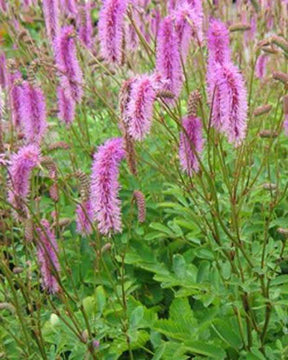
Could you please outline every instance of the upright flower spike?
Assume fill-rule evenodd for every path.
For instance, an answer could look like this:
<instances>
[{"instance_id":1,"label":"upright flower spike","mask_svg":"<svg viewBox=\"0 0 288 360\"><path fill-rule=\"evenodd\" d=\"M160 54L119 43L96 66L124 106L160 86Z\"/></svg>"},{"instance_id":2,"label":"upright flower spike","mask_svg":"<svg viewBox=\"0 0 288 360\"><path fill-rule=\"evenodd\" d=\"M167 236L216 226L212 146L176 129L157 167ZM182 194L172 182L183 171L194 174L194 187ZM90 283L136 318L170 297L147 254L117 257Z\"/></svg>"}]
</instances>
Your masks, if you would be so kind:
<instances>
[{"instance_id":1,"label":"upright flower spike","mask_svg":"<svg viewBox=\"0 0 288 360\"><path fill-rule=\"evenodd\" d=\"M26 81L22 84L20 112L21 116L21 122L27 142L40 144L41 141L45 133L47 128L46 113L46 104L44 94L41 88Z\"/></svg>"},{"instance_id":2,"label":"upright flower spike","mask_svg":"<svg viewBox=\"0 0 288 360\"><path fill-rule=\"evenodd\" d=\"M6 89L8 85L8 81L7 64L6 57L4 52L3 51L0 55L0 87L1 85L2 89Z\"/></svg>"},{"instance_id":3,"label":"upright flower spike","mask_svg":"<svg viewBox=\"0 0 288 360\"><path fill-rule=\"evenodd\" d=\"M59 291L59 284L55 275L56 272L57 274L60 270L60 266L57 254L58 252L58 247L54 232L50 228L49 222L46 220L41 220L41 227L37 228L37 232L39 237L37 244L37 255L40 266L40 270L42 279L42 284L43 288L53 294Z\"/></svg>"},{"instance_id":4,"label":"upright flower spike","mask_svg":"<svg viewBox=\"0 0 288 360\"><path fill-rule=\"evenodd\" d=\"M156 71L161 75L162 79L167 80L167 84L165 86L165 90L169 90L177 97L179 96L181 91L183 80L183 75L180 55L177 37L174 28L173 19L170 15L162 20L158 34L157 43L156 67Z\"/></svg>"},{"instance_id":5,"label":"upright flower spike","mask_svg":"<svg viewBox=\"0 0 288 360\"><path fill-rule=\"evenodd\" d=\"M106 141L103 145L99 147L97 152L94 156L91 179L91 205L95 220L98 222L98 228L101 234L107 235L112 232L120 232L122 227L121 220L121 216L120 201L118 197L119 187L118 179L120 162L124 158L125 154L123 147L123 142L122 138L114 138Z\"/></svg>"},{"instance_id":6,"label":"upright flower spike","mask_svg":"<svg viewBox=\"0 0 288 360\"><path fill-rule=\"evenodd\" d=\"M75 36L75 32L73 26L66 26L61 29L59 35L55 40L55 56L56 64L59 70L60 81L60 85L65 93L66 97L72 97L76 102L80 102L83 95L83 80L82 71L77 58L76 47L74 38Z\"/></svg>"},{"instance_id":7,"label":"upright flower spike","mask_svg":"<svg viewBox=\"0 0 288 360\"><path fill-rule=\"evenodd\" d=\"M59 119L64 122L68 125L72 123L75 117L76 105L76 103L74 99L70 96L66 96L65 92L61 86L59 86L57 90L57 94L58 112Z\"/></svg>"},{"instance_id":8,"label":"upright flower spike","mask_svg":"<svg viewBox=\"0 0 288 360\"><path fill-rule=\"evenodd\" d=\"M101 54L105 60L112 63L116 63L120 64L122 56L122 42L124 34L124 16L126 12L128 4L128 0L103 0L103 4L99 16L99 21L98 26L99 32L100 46Z\"/></svg>"},{"instance_id":9,"label":"upright flower spike","mask_svg":"<svg viewBox=\"0 0 288 360\"><path fill-rule=\"evenodd\" d=\"M288 95L285 95L283 98L283 104L284 120L283 126L284 128L284 132L287 137L288 135Z\"/></svg>"},{"instance_id":10,"label":"upright flower spike","mask_svg":"<svg viewBox=\"0 0 288 360\"><path fill-rule=\"evenodd\" d=\"M231 62L231 51L229 47L229 32L226 26L220 21L213 18L210 22L208 32L208 53L207 76L207 90L209 103L212 104L213 103L214 111L213 109L214 124L218 127L220 126L219 109L216 109L215 106L219 101L218 100L219 95L215 86L215 67L221 65Z\"/></svg>"},{"instance_id":11,"label":"upright flower spike","mask_svg":"<svg viewBox=\"0 0 288 360\"><path fill-rule=\"evenodd\" d=\"M200 119L192 115L185 117L182 121L183 131L181 131L180 136L179 157L182 170L190 176L194 173L197 173L199 170L199 162L196 154L200 155L203 149L204 142L202 132L202 123Z\"/></svg>"},{"instance_id":12,"label":"upright flower spike","mask_svg":"<svg viewBox=\"0 0 288 360\"><path fill-rule=\"evenodd\" d=\"M77 5L75 1L76 0L60 0L60 8L63 13L65 13L68 17L73 18L77 13Z\"/></svg>"},{"instance_id":13,"label":"upright flower spike","mask_svg":"<svg viewBox=\"0 0 288 360\"><path fill-rule=\"evenodd\" d=\"M15 209L14 215L16 219L20 219L21 216L18 215L16 211L18 210L25 213L27 210L24 203L27 199L28 195L30 191L30 176L32 171L40 162L40 152L39 148L35 145L29 145L21 148L18 152L11 157L11 162L8 171L9 178L9 182L8 201L12 204Z\"/></svg>"},{"instance_id":14,"label":"upright flower spike","mask_svg":"<svg viewBox=\"0 0 288 360\"><path fill-rule=\"evenodd\" d=\"M60 7L59 0L42 0L43 7L43 11L46 28L47 34L51 44L53 44L55 38L58 34L60 29Z\"/></svg>"},{"instance_id":15,"label":"upright flower spike","mask_svg":"<svg viewBox=\"0 0 288 360\"><path fill-rule=\"evenodd\" d=\"M77 205L76 212L76 229L78 233L83 235L87 235L91 234L93 230L91 224L93 221L93 214L90 200L86 201L84 201L80 204Z\"/></svg>"},{"instance_id":16,"label":"upright flower spike","mask_svg":"<svg viewBox=\"0 0 288 360\"><path fill-rule=\"evenodd\" d=\"M79 36L79 37L82 42L87 48L92 49L93 45L93 29L91 13L91 5L92 4L88 3L83 4L85 5L79 6L76 19L77 28Z\"/></svg>"},{"instance_id":17,"label":"upright flower spike","mask_svg":"<svg viewBox=\"0 0 288 360\"><path fill-rule=\"evenodd\" d=\"M150 76L146 75L142 75L137 78L131 85L131 93L129 97L129 101L127 105L127 111L126 115L123 120L127 123L129 133L132 138L136 140L141 140L149 133L152 121L153 111L153 105L156 98L156 90L158 86L156 77L154 75Z\"/></svg>"},{"instance_id":18,"label":"upright flower spike","mask_svg":"<svg viewBox=\"0 0 288 360\"><path fill-rule=\"evenodd\" d=\"M223 64L231 60L231 51L229 45L229 31L225 24L218 20L212 19L210 22L208 32L208 52L209 50L208 66L212 66L216 63Z\"/></svg>"},{"instance_id":19,"label":"upright flower spike","mask_svg":"<svg viewBox=\"0 0 288 360\"><path fill-rule=\"evenodd\" d=\"M215 86L217 90L217 95L215 105L214 107L219 117L219 123L214 125L219 127L228 137L228 141L232 143L236 146L240 145L245 137L246 133L248 104L247 103L247 93L243 77L236 66L231 63L228 63L223 66L217 66L215 77ZM214 117L212 115L212 121L214 121Z\"/></svg>"}]
</instances>

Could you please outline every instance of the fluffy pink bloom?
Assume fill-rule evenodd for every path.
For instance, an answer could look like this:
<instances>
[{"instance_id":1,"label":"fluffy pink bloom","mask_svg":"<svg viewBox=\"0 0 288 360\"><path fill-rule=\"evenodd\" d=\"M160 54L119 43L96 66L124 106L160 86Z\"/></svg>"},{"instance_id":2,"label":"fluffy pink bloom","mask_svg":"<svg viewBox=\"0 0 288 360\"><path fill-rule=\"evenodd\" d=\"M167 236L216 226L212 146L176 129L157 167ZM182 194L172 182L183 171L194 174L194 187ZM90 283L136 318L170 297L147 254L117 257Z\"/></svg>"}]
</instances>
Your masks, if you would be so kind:
<instances>
[{"instance_id":1,"label":"fluffy pink bloom","mask_svg":"<svg viewBox=\"0 0 288 360\"><path fill-rule=\"evenodd\" d=\"M8 171L9 178L9 182L8 201L17 209L26 211L26 207L22 202L26 200L30 190L30 176L32 171L40 162L40 152L39 148L35 145L29 145L21 148L16 154L12 155L10 165ZM17 219L18 217L16 211L14 214Z\"/></svg>"},{"instance_id":2,"label":"fluffy pink bloom","mask_svg":"<svg viewBox=\"0 0 288 360\"><path fill-rule=\"evenodd\" d=\"M152 121L153 111L153 105L156 98L157 80L154 75L150 76L146 75L142 75L137 78L131 85L131 92L129 98L130 99L127 106L127 111L126 115L123 120L127 123L128 127L128 131L132 138L136 140L141 140L149 133Z\"/></svg>"},{"instance_id":3,"label":"fluffy pink bloom","mask_svg":"<svg viewBox=\"0 0 288 360\"><path fill-rule=\"evenodd\" d=\"M215 81L216 95L214 98L212 113L212 124L224 132L225 132L228 137L228 141L235 144L235 146L240 145L246 134L247 121L247 112L248 108L247 101L247 93L243 77L236 66L231 63L228 63L222 66L218 65L215 69ZM214 110L216 116L214 118Z\"/></svg>"},{"instance_id":4,"label":"fluffy pink bloom","mask_svg":"<svg viewBox=\"0 0 288 360\"><path fill-rule=\"evenodd\" d=\"M199 157L202 151L204 142L202 132L202 123L200 119L196 117L192 116L186 116L182 121L183 131L181 131L180 136L179 156L182 169L186 173L191 176L194 172L198 172L199 168L199 162L197 158L196 153L197 153Z\"/></svg>"},{"instance_id":5,"label":"fluffy pink bloom","mask_svg":"<svg viewBox=\"0 0 288 360\"><path fill-rule=\"evenodd\" d=\"M74 38L75 32L73 26L66 26L61 29L59 35L55 40L55 57L57 66L59 70L60 80L60 84L64 91L67 97L72 97L76 102L80 102L83 95L83 78L81 69L77 58L75 42Z\"/></svg>"},{"instance_id":6,"label":"fluffy pink bloom","mask_svg":"<svg viewBox=\"0 0 288 360\"><path fill-rule=\"evenodd\" d=\"M183 80L183 75L180 55L178 43L177 36L174 29L173 19L170 15L162 20L158 34L157 43L156 69L163 79L167 80L167 84L165 85L165 89L170 91L177 97L179 96L181 91Z\"/></svg>"},{"instance_id":7,"label":"fluffy pink bloom","mask_svg":"<svg viewBox=\"0 0 288 360\"><path fill-rule=\"evenodd\" d=\"M58 247L54 232L50 228L49 222L46 220L41 220L41 227L37 228L37 232L39 237L39 241L37 243L37 255L40 266L40 270L42 279L42 284L43 288L47 290L51 293L55 293L59 291L59 285L54 273L58 273L60 270L60 266L57 254L58 252Z\"/></svg>"},{"instance_id":8,"label":"fluffy pink bloom","mask_svg":"<svg viewBox=\"0 0 288 360\"><path fill-rule=\"evenodd\" d=\"M91 224L93 221L93 214L91 204L92 203L88 200L89 201L82 202L82 204L78 204L76 210L76 226L77 232L84 235L88 235L92 233L92 228Z\"/></svg>"},{"instance_id":9,"label":"fluffy pink bloom","mask_svg":"<svg viewBox=\"0 0 288 360\"><path fill-rule=\"evenodd\" d=\"M91 4L89 3L85 3L85 5L80 6L79 5L77 14L76 19L77 28L79 36L80 39L87 48L91 49L93 45L93 29L91 13Z\"/></svg>"},{"instance_id":10,"label":"fluffy pink bloom","mask_svg":"<svg viewBox=\"0 0 288 360\"><path fill-rule=\"evenodd\" d=\"M55 38L58 34L60 29L60 7L59 0L42 0L44 17L46 28L47 34L49 39L52 44Z\"/></svg>"},{"instance_id":11,"label":"fluffy pink bloom","mask_svg":"<svg viewBox=\"0 0 288 360\"><path fill-rule=\"evenodd\" d=\"M208 37L207 42L208 40L208 50L209 52L208 65L213 67L214 63L223 64L231 60L231 51L229 45L229 32L225 24L218 20L212 19L209 24Z\"/></svg>"},{"instance_id":12,"label":"fluffy pink bloom","mask_svg":"<svg viewBox=\"0 0 288 360\"><path fill-rule=\"evenodd\" d=\"M258 57L255 68L255 73L257 77L257 78L262 79L265 77L266 73L266 66L269 58L267 54L262 54Z\"/></svg>"},{"instance_id":13,"label":"fluffy pink bloom","mask_svg":"<svg viewBox=\"0 0 288 360\"><path fill-rule=\"evenodd\" d=\"M105 235L109 234L112 231L117 232L121 232L121 216L120 201L118 197L119 187L118 179L120 162L124 158L125 154L122 138L114 138L106 141L103 145L99 147L97 152L94 156L91 179L91 204L94 217L98 222L98 228L101 233Z\"/></svg>"},{"instance_id":14,"label":"fluffy pink bloom","mask_svg":"<svg viewBox=\"0 0 288 360\"><path fill-rule=\"evenodd\" d=\"M21 118L21 124L23 127L25 137L28 142L40 143L45 133L47 128L46 113L46 104L44 94L41 88L32 84L28 82L24 82L22 86L21 97L20 96L21 102L20 110Z\"/></svg>"},{"instance_id":15,"label":"fluffy pink bloom","mask_svg":"<svg viewBox=\"0 0 288 360\"><path fill-rule=\"evenodd\" d=\"M61 121L65 122L67 124L71 124L73 121L75 117L76 103L74 99L70 96L66 96L65 92L61 86L59 86L57 90L57 94L58 110L59 111L58 115Z\"/></svg>"},{"instance_id":16,"label":"fluffy pink bloom","mask_svg":"<svg viewBox=\"0 0 288 360\"><path fill-rule=\"evenodd\" d=\"M124 34L124 16L127 8L128 2L127 0L104 0L99 16L99 22L98 24L99 34L101 55L105 58L104 59L110 62L120 64L122 55L122 42Z\"/></svg>"}]
</instances>

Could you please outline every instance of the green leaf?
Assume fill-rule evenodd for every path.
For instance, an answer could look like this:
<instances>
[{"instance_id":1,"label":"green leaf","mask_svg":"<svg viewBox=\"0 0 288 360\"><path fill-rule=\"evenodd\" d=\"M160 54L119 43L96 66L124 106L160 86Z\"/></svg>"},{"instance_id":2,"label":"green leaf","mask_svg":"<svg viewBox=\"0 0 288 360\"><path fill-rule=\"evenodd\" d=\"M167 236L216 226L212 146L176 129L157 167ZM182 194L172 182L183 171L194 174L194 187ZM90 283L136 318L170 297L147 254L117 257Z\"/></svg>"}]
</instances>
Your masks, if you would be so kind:
<instances>
[{"instance_id":1,"label":"green leaf","mask_svg":"<svg viewBox=\"0 0 288 360\"><path fill-rule=\"evenodd\" d=\"M136 329L142 320L144 315L144 307L142 306L137 306L132 312L132 313L129 320L130 320L130 326Z\"/></svg>"},{"instance_id":2,"label":"green leaf","mask_svg":"<svg viewBox=\"0 0 288 360\"><path fill-rule=\"evenodd\" d=\"M220 347L208 344L205 342L196 341L192 342L185 342L184 344L186 347L187 351L192 352L190 353L195 354L207 356L213 359L223 360L226 359L226 355L225 351L221 348Z\"/></svg>"},{"instance_id":3,"label":"green leaf","mask_svg":"<svg viewBox=\"0 0 288 360\"><path fill-rule=\"evenodd\" d=\"M219 319L215 319L213 322L212 327L213 329L219 337L229 345L234 348L237 349L241 347L242 343L241 339L233 330L232 326L228 325L230 324Z\"/></svg>"}]
</instances>

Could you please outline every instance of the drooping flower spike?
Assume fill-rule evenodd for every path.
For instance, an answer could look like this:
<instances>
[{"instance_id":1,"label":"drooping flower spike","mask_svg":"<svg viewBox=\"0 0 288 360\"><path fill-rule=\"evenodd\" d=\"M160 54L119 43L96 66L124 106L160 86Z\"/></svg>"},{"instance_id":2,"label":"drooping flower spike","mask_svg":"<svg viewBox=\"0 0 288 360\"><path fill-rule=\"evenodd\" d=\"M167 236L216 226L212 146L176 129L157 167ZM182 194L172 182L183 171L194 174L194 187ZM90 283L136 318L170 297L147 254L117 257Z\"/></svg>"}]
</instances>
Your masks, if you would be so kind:
<instances>
[{"instance_id":1,"label":"drooping flower spike","mask_svg":"<svg viewBox=\"0 0 288 360\"><path fill-rule=\"evenodd\" d=\"M76 228L77 232L83 235L87 235L91 234L93 229L92 228L91 223L93 223L93 214L90 200L86 200L88 201L83 201L82 203L77 205L76 212Z\"/></svg>"},{"instance_id":2,"label":"drooping flower spike","mask_svg":"<svg viewBox=\"0 0 288 360\"><path fill-rule=\"evenodd\" d=\"M65 92L61 86L59 86L57 90L57 94L58 112L59 119L67 124L67 125L72 123L75 117L76 106L76 102L75 101L70 95L70 93L68 97L65 93Z\"/></svg>"},{"instance_id":3,"label":"drooping flower spike","mask_svg":"<svg viewBox=\"0 0 288 360\"><path fill-rule=\"evenodd\" d=\"M246 134L248 105L247 102L247 93L244 80L237 67L231 63L228 63L222 66L218 65L215 69L215 94L213 102L212 115L212 122L214 126L226 134L229 142L234 143L235 146L239 146L242 142Z\"/></svg>"},{"instance_id":4,"label":"drooping flower spike","mask_svg":"<svg viewBox=\"0 0 288 360\"><path fill-rule=\"evenodd\" d=\"M66 26L61 29L59 34L55 40L55 58L57 67L59 71L60 85L64 91L67 98L72 97L76 102L80 102L82 98L83 94L83 77L81 68L77 57L75 41L75 31L73 26Z\"/></svg>"},{"instance_id":5,"label":"drooping flower spike","mask_svg":"<svg viewBox=\"0 0 288 360\"><path fill-rule=\"evenodd\" d=\"M101 234L108 235L112 232L120 232L122 227L121 216L120 201L118 197L119 187L118 177L119 171L119 166L121 161L125 155L122 138L115 138L107 140L102 146L101 144L94 156L91 179L91 204L94 218L98 223L98 228Z\"/></svg>"},{"instance_id":6,"label":"drooping flower spike","mask_svg":"<svg viewBox=\"0 0 288 360\"><path fill-rule=\"evenodd\" d=\"M133 139L138 140L142 140L149 132L151 127L153 112L153 105L156 98L156 91L159 87L159 81L156 75L142 75L136 78L135 78L131 85L131 90L128 103L127 104L127 110L125 115L123 119L126 122L129 134Z\"/></svg>"},{"instance_id":7,"label":"drooping flower spike","mask_svg":"<svg viewBox=\"0 0 288 360\"><path fill-rule=\"evenodd\" d=\"M126 12L128 4L128 0L104 0L99 16L99 21L98 26L99 32L100 48L101 54L106 61L119 64L121 63L122 55L122 44L124 33L124 16Z\"/></svg>"},{"instance_id":8,"label":"drooping flower spike","mask_svg":"<svg viewBox=\"0 0 288 360\"><path fill-rule=\"evenodd\" d=\"M177 36L174 28L174 24L172 16L168 16L162 20L158 34L157 43L156 66L156 71L160 74L162 79L167 81L165 89L170 91L177 97L179 96L181 91L183 80L183 74L180 54Z\"/></svg>"},{"instance_id":9,"label":"drooping flower spike","mask_svg":"<svg viewBox=\"0 0 288 360\"><path fill-rule=\"evenodd\" d=\"M197 155L200 156L203 149L204 139L203 141L202 127L202 123L200 119L195 116L192 115L185 117L182 121L183 130L181 131L180 136L179 157L182 170L190 176L194 173L197 173L199 170L199 163Z\"/></svg>"},{"instance_id":10,"label":"drooping flower spike","mask_svg":"<svg viewBox=\"0 0 288 360\"><path fill-rule=\"evenodd\" d=\"M18 210L25 215L27 209L24 203L26 201L30 191L30 176L32 171L40 162L40 149L34 144L22 147L16 154L12 155L10 165L8 169L9 183L8 197L8 201L12 204L15 209L13 212L14 217L17 219L21 218L17 211Z\"/></svg>"},{"instance_id":11,"label":"drooping flower spike","mask_svg":"<svg viewBox=\"0 0 288 360\"><path fill-rule=\"evenodd\" d=\"M46 113L46 104L44 94L41 88L27 81L23 83L21 89L21 107L20 105L21 122L27 142L32 143L40 144L41 141L45 133L47 128Z\"/></svg>"},{"instance_id":12,"label":"drooping flower spike","mask_svg":"<svg viewBox=\"0 0 288 360\"><path fill-rule=\"evenodd\" d=\"M55 275L55 273L60 271L60 266L57 253L58 253L58 246L54 232L50 228L50 223L46 220L41 220L41 227L37 227L37 231L39 238L37 244L37 255L40 266L40 270L42 279L42 284L43 288L53 294L59 291L59 284Z\"/></svg>"}]
</instances>

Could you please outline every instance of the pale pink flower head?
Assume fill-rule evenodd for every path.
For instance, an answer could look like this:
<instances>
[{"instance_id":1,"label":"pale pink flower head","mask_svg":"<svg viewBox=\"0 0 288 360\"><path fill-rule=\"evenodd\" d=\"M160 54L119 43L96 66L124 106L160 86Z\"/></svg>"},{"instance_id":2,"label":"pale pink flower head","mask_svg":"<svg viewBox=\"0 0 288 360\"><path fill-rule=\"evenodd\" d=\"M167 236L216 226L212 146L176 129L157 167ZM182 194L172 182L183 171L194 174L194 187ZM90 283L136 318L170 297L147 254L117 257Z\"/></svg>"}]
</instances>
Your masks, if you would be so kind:
<instances>
[{"instance_id":1,"label":"pale pink flower head","mask_svg":"<svg viewBox=\"0 0 288 360\"><path fill-rule=\"evenodd\" d=\"M124 33L124 18L127 8L128 4L128 0L103 0L102 7L99 16L99 21L98 26L99 32L100 48L101 54L105 60L112 63L116 63L120 64L122 56L122 44Z\"/></svg>"},{"instance_id":2,"label":"pale pink flower head","mask_svg":"<svg viewBox=\"0 0 288 360\"><path fill-rule=\"evenodd\" d=\"M157 76L153 75L141 75L134 80L131 84L131 92L130 92L126 115L123 120L127 123L129 133L132 138L136 140L142 140L149 132L151 127L153 112L153 105L156 98L156 91L160 85L157 80Z\"/></svg>"},{"instance_id":3,"label":"pale pink flower head","mask_svg":"<svg viewBox=\"0 0 288 360\"><path fill-rule=\"evenodd\" d=\"M21 122L21 114L22 92L22 84L21 80L22 78L20 72L16 71L8 74L8 96L11 115L13 125L17 130L22 125Z\"/></svg>"},{"instance_id":4,"label":"pale pink flower head","mask_svg":"<svg viewBox=\"0 0 288 360\"><path fill-rule=\"evenodd\" d=\"M40 151L37 146L32 144L22 147L17 153L12 155L9 168L8 169L9 182L8 201L14 206L15 210L14 214L16 218L20 218L17 214L17 210L26 212L26 207L23 203L26 201L30 191L30 178L32 170L40 163Z\"/></svg>"},{"instance_id":5,"label":"pale pink flower head","mask_svg":"<svg viewBox=\"0 0 288 360\"><path fill-rule=\"evenodd\" d=\"M47 129L46 112L46 103L45 99L44 94L41 88L28 82L24 82L22 85L21 95L20 99L21 99L20 113L21 117L21 124L23 128L25 137L28 143L35 143L40 144L41 141Z\"/></svg>"},{"instance_id":6,"label":"pale pink flower head","mask_svg":"<svg viewBox=\"0 0 288 360\"><path fill-rule=\"evenodd\" d=\"M200 119L194 116L186 116L182 121L183 130L181 131L180 136L179 157L182 170L190 176L194 173L197 173L199 170L199 162L197 156L199 157L203 149L204 142L202 132L202 123Z\"/></svg>"},{"instance_id":7,"label":"pale pink flower head","mask_svg":"<svg viewBox=\"0 0 288 360\"><path fill-rule=\"evenodd\" d=\"M91 234L93 230L91 224L92 222L93 224L93 214L90 200L86 201L84 201L80 204L77 205L76 212L76 229L78 233L83 235L87 235Z\"/></svg>"},{"instance_id":8,"label":"pale pink flower head","mask_svg":"<svg viewBox=\"0 0 288 360\"><path fill-rule=\"evenodd\" d=\"M55 58L57 67L59 71L60 81L60 85L65 93L66 97L72 97L76 102L80 102L82 98L83 94L83 77L82 72L77 56L75 41L75 31L73 26L66 26L61 29L59 34L55 40Z\"/></svg>"},{"instance_id":9,"label":"pale pink flower head","mask_svg":"<svg viewBox=\"0 0 288 360\"><path fill-rule=\"evenodd\" d=\"M160 74L163 79L167 80L167 85L166 83L165 89L170 91L177 97L179 96L181 91L183 80L183 73L181 64L181 60L177 36L174 27L173 19L170 15L162 20L158 34L157 43L156 67L156 71Z\"/></svg>"},{"instance_id":10,"label":"pale pink flower head","mask_svg":"<svg viewBox=\"0 0 288 360\"><path fill-rule=\"evenodd\" d=\"M267 54L262 54L258 57L255 68L255 73L257 77L257 78L262 79L265 77L266 73L266 68L269 57Z\"/></svg>"},{"instance_id":11,"label":"pale pink flower head","mask_svg":"<svg viewBox=\"0 0 288 360\"><path fill-rule=\"evenodd\" d=\"M91 197L90 199L94 218L98 223L98 228L101 234L107 235L113 232L120 232L122 227L120 203L118 196L120 186L118 180L120 162L124 158L125 154L122 138L113 138L108 140L102 145L98 149L94 156L91 179Z\"/></svg>"},{"instance_id":12,"label":"pale pink flower head","mask_svg":"<svg viewBox=\"0 0 288 360\"><path fill-rule=\"evenodd\" d=\"M37 255L40 266L40 270L42 279L42 285L44 289L53 294L59 291L59 284L55 275L60 271L60 266L57 253L58 253L58 247L55 235L51 229L48 220L41 220L41 227L37 227L37 231L39 238L37 245Z\"/></svg>"}]
</instances>

